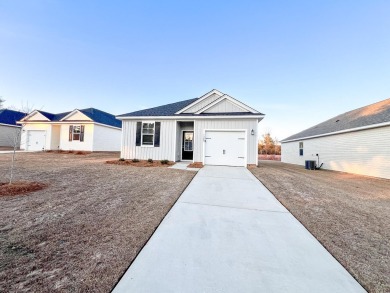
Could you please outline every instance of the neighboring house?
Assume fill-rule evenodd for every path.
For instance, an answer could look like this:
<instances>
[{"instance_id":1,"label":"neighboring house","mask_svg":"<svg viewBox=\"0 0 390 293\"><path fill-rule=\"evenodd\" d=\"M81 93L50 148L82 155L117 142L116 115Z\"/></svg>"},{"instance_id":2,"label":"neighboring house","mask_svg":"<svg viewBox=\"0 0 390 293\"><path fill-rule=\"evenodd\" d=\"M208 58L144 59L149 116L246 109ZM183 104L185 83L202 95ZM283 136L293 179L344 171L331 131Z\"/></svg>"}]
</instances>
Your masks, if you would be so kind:
<instances>
[{"instance_id":1,"label":"neighboring house","mask_svg":"<svg viewBox=\"0 0 390 293\"><path fill-rule=\"evenodd\" d=\"M123 122L121 157L127 159L144 159L199 162L210 165L246 166L250 164L257 165L258 161L257 155L258 133L257 129L259 121L263 119L264 115L232 97L217 90L213 90L198 98L116 116Z\"/></svg>"},{"instance_id":2,"label":"neighboring house","mask_svg":"<svg viewBox=\"0 0 390 293\"><path fill-rule=\"evenodd\" d=\"M23 118L27 114L22 112L6 109L0 109L0 147L15 147L15 144L18 149L20 145L20 130L21 126L17 125L17 121Z\"/></svg>"},{"instance_id":3,"label":"neighboring house","mask_svg":"<svg viewBox=\"0 0 390 293\"><path fill-rule=\"evenodd\" d=\"M364 107L342 114L310 128L289 137L281 141L282 145L282 162L304 165L304 160L319 160L320 164L323 163L322 168L332 170L385 178L390 178L390 98L383 101Z\"/></svg>"},{"instance_id":4,"label":"neighboring house","mask_svg":"<svg viewBox=\"0 0 390 293\"><path fill-rule=\"evenodd\" d=\"M119 151L121 139L121 121L116 119L114 115L92 108L77 110L76 109L70 112L55 114L45 112L39 110L35 110L18 122L23 125L21 144L21 148L29 151L50 150L71 150L94 151Z\"/></svg>"}]
</instances>

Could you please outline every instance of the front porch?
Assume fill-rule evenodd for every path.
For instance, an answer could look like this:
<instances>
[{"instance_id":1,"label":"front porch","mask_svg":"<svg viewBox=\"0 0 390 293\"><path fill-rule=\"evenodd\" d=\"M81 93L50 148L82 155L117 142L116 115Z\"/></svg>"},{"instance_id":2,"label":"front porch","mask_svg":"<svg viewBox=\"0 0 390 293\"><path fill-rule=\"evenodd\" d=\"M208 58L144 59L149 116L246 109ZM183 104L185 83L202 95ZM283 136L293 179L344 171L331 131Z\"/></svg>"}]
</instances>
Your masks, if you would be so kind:
<instances>
[{"instance_id":1,"label":"front porch","mask_svg":"<svg viewBox=\"0 0 390 293\"><path fill-rule=\"evenodd\" d=\"M193 155L194 149L193 151L194 128L194 121L176 121L176 140L175 157L175 161L192 162L194 157Z\"/></svg>"}]
</instances>

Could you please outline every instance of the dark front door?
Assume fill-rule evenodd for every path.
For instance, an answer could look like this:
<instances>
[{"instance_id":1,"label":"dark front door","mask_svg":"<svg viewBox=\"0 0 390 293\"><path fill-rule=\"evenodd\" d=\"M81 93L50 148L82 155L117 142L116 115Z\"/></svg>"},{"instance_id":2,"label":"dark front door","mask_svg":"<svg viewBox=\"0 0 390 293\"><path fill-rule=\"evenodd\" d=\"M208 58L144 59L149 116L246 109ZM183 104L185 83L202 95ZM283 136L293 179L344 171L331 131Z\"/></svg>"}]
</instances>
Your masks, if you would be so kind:
<instances>
[{"instance_id":1,"label":"dark front door","mask_svg":"<svg viewBox=\"0 0 390 293\"><path fill-rule=\"evenodd\" d=\"M183 131L182 148L182 160L193 160L193 131Z\"/></svg>"}]
</instances>

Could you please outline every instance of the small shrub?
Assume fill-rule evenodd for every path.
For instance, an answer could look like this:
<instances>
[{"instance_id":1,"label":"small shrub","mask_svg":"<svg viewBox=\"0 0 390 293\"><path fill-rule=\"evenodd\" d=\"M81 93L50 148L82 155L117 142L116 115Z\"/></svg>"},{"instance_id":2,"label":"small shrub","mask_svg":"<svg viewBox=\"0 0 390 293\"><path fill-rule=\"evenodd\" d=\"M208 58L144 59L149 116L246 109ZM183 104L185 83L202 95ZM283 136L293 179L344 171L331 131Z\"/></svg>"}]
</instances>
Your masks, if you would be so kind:
<instances>
[{"instance_id":1,"label":"small shrub","mask_svg":"<svg viewBox=\"0 0 390 293\"><path fill-rule=\"evenodd\" d=\"M153 159L150 158L146 161L148 161L148 163L153 163Z\"/></svg>"},{"instance_id":2,"label":"small shrub","mask_svg":"<svg viewBox=\"0 0 390 293\"><path fill-rule=\"evenodd\" d=\"M124 158L120 158L119 161L125 161L125 159Z\"/></svg>"},{"instance_id":3,"label":"small shrub","mask_svg":"<svg viewBox=\"0 0 390 293\"><path fill-rule=\"evenodd\" d=\"M165 159L160 161L162 165L163 164L168 164L169 161Z\"/></svg>"},{"instance_id":4,"label":"small shrub","mask_svg":"<svg viewBox=\"0 0 390 293\"><path fill-rule=\"evenodd\" d=\"M136 163L140 161L139 160L135 158L131 160L133 161L132 162Z\"/></svg>"}]
</instances>

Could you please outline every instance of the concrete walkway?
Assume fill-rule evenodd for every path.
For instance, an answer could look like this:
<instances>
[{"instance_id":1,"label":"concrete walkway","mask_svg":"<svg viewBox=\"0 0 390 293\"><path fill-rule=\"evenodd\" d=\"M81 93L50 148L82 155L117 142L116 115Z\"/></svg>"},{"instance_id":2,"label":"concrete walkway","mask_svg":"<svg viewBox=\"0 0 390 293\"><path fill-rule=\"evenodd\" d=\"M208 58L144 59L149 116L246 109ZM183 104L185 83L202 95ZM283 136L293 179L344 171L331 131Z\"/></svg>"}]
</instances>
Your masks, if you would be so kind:
<instances>
[{"instance_id":1,"label":"concrete walkway","mask_svg":"<svg viewBox=\"0 0 390 293\"><path fill-rule=\"evenodd\" d=\"M113 293L132 292L316 292L366 292L355 280L320 244L275 198L247 169L243 168L207 166L201 169L166 217L115 288Z\"/></svg>"}]
</instances>

